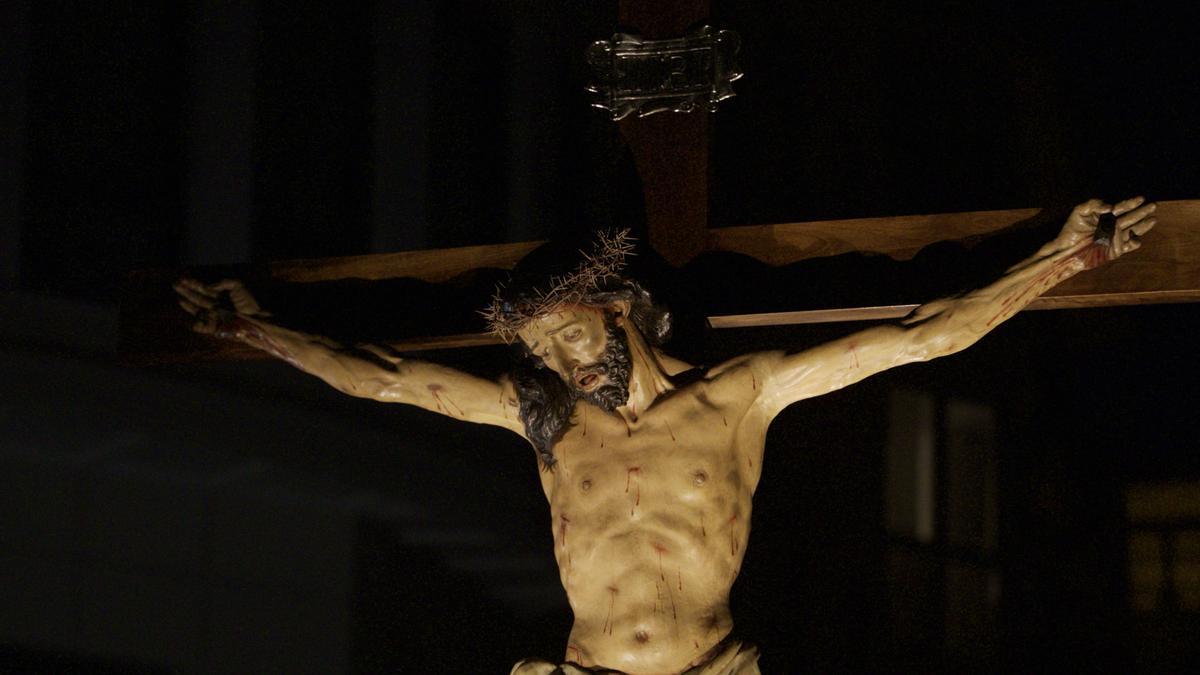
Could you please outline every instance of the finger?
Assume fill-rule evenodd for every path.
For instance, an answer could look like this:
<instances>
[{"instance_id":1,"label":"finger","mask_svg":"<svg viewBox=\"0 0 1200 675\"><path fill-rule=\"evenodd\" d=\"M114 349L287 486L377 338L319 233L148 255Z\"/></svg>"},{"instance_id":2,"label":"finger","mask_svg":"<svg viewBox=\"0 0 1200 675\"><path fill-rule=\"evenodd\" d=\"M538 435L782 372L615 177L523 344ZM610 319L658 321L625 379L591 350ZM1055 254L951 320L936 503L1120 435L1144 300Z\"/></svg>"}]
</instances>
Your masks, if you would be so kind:
<instances>
[{"instance_id":1,"label":"finger","mask_svg":"<svg viewBox=\"0 0 1200 675\"><path fill-rule=\"evenodd\" d=\"M191 303L204 307L207 306L212 306L212 300L205 295L198 293L191 288L185 286L175 287L175 293L178 293L180 298L183 298Z\"/></svg>"},{"instance_id":2,"label":"finger","mask_svg":"<svg viewBox=\"0 0 1200 675\"><path fill-rule=\"evenodd\" d=\"M179 279L172 283L172 288L177 292L182 293L184 288L190 288L193 282L189 279Z\"/></svg>"},{"instance_id":3,"label":"finger","mask_svg":"<svg viewBox=\"0 0 1200 675\"><path fill-rule=\"evenodd\" d=\"M1134 241L1121 241L1119 242L1114 242L1109 246L1110 254L1110 259L1114 259L1135 249L1138 242Z\"/></svg>"},{"instance_id":4,"label":"finger","mask_svg":"<svg viewBox=\"0 0 1200 675\"><path fill-rule=\"evenodd\" d=\"M1139 237L1151 230L1157 223L1157 219L1153 217L1150 217L1132 225L1129 229L1133 234Z\"/></svg>"},{"instance_id":5,"label":"finger","mask_svg":"<svg viewBox=\"0 0 1200 675\"><path fill-rule=\"evenodd\" d=\"M191 315L195 315L199 312L201 308L194 304L186 300L180 300L178 304L185 311Z\"/></svg>"},{"instance_id":6,"label":"finger","mask_svg":"<svg viewBox=\"0 0 1200 675\"><path fill-rule=\"evenodd\" d=\"M1123 253L1127 253L1136 250L1142 246L1141 242L1136 240L1132 240L1124 244L1124 248Z\"/></svg>"},{"instance_id":7,"label":"finger","mask_svg":"<svg viewBox=\"0 0 1200 675\"><path fill-rule=\"evenodd\" d=\"M1146 199L1142 196L1138 196L1120 202L1113 207L1113 214L1119 216L1141 205Z\"/></svg>"},{"instance_id":8,"label":"finger","mask_svg":"<svg viewBox=\"0 0 1200 675\"><path fill-rule=\"evenodd\" d=\"M212 288L221 291L231 291L243 289L243 285L239 280L226 279L212 285Z\"/></svg>"},{"instance_id":9,"label":"finger","mask_svg":"<svg viewBox=\"0 0 1200 675\"><path fill-rule=\"evenodd\" d=\"M260 309L256 301L245 293L231 293L230 298L232 299L234 307L237 312L242 314L255 315L260 313Z\"/></svg>"},{"instance_id":10,"label":"finger","mask_svg":"<svg viewBox=\"0 0 1200 675\"><path fill-rule=\"evenodd\" d=\"M180 286L183 288L189 289L194 293L199 294L205 297L215 300L217 294L205 285L193 279L185 279L180 281Z\"/></svg>"},{"instance_id":11,"label":"finger","mask_svg":"<svg viewBox=\"0 0 1200 675\"><path fill-rule=\"evenodd\" d=\"M177 293L185 299L198 307L211 309L214 304L214 299L198 292L194 289L186 286L176 287Z\"/></svg>"},{"instance_id":12,"label":"finger","mask_svg":"<svg viewBox=\"0 0 1200 675\"><path fill-rule=\"evenodd\" d=\"M1122 229L1127 228L1154 213L1157 207L1156 203L1151 203L1132 210L1119 217L1117 221L1118 228Z\"/></svg>"},{"instance_id":13,"label":"finger","mask_svg":"<svg viewBox=\"0 0 1200 675\"><path fill-rule=\"evenodd\" d=\"M1091 199L1084 203L1077 206L1074 211L1077 215L1084 216L1097 215L1111 212L1112 207L1099 199Z\"/></svg>"}]
</instances>

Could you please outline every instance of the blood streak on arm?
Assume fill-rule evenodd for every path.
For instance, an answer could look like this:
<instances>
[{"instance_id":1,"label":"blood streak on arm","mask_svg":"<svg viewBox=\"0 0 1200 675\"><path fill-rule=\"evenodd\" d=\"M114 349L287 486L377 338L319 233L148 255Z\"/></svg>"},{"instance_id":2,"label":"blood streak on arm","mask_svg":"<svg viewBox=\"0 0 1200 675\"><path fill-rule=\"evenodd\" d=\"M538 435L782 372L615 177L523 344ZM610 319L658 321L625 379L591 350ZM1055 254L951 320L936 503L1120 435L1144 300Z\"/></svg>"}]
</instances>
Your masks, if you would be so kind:
<instances>
[{"instance_id":1,"label":"blood streak on arm","mask_svg":"<svg viewBox=\"0 0 1200 675\"><path fill-rule=\"evenodd\" d=\"M989 328L993 323L1010 309L1012 305L1025 299L1031 294L1038 292L1040 290L1045 290L1048 286L1042 287L1044 282L1059 271L1064 269L1075 256L1054 263L1046 272L1044 272L1024 287L1014 294L1009 296L1002 305L1001 311L988 322Z\"/></svg>"},{"instance_id":2,"label":"blood streak on arm","mask_svg":"<svg viewBox=\"0 0 1200 675\"><path fill-rule=\"evenodd\" d=\"M1108 261L1109 257L1107 246L1100 243L1093 243L1076 253L1056 262L1047 270L1033 280L1010 295L1003 303L1000 311L988 321L987 326L991 327L999 320L1007 314L1014 304L1027 300L1031 294L1039 293L1046 290L1051 286L1069 276L1071 263L1077 260L1082 262L1085 269L1092 269Z\"/></svg>"},{"instance_id":3,"label":"blood streak on arm","mask_svg":"<svg viewBox=\"0 0 1200 675\"><path fill-rule=\"evenodd\" d=\"M257 325L240 317L236 321L231 332L236 335L240 332L244 339L248 338L263 350L297 368L303 369L297 358L288 350L274 340Z\"/></svg>"},{"instance_id":4,"label":"blood streak on arm","mask_svg":"<svg viewBox=\"0 0 1200 675\"><path fill-rule=\"evenodd\" d=\"M1089 270L1100 265L1110 260L1108 248L1103 244L1095 243L1081 253L1081 258Z\"/></svg>"},{"instance_id":5,"label":"blood streak on arm","mask_svg":"<svg viewBox=\"0 0 1200 675\"><path fill-rule=\"evenodd\" d=\"M853 368L856 369L860 368L859 360L857 354L857 343L851 342L848 346L848 350L852 357L853 361Z\"/></svg>"},{"instance_id":6,"label":"blood streak on arm","mask_svg":"<svg viewBox=\"0 0 1200 675\"><path fill-rule=\"evenodd\" d=\"M450 406L457 410L458 415L465 418L465 414L460 407L453 403L453 401L446 396L443 403L441 392L445 391L442 385L435 383L427 384L427 388L431 393L440 410L444 408L449 415L451 413Z\"/></svg>"},{"instance_id":7,"label":"blood streak on arm","mask_svg":"<svg viewBox=\"0 0 1200 675\"><path fill-rule=\"evenodd\" d=\"M672 441L675 442L676 438L671 427L669 423L669 421L665 422L665 423L670 436Z\"/></svg>"}]
</instances>

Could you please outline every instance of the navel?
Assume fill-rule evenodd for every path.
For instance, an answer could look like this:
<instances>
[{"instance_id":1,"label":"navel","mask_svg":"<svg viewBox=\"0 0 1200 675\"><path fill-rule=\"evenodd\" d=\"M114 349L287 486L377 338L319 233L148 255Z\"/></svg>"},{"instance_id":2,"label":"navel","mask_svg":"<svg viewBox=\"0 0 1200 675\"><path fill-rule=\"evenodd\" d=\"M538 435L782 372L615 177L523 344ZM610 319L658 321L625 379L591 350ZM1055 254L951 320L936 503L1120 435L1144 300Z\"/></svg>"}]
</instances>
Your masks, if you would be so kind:
<instances>
[{"instance_id":1,"label":"navel","mask_svg":"<svg viewBox=\"0 0 1200 675\"><path fill-rule=\"evenodd\" d=\"M706 472L702 470L698 470L692 473L693 481L693 485L697 487L703 486L708 480L708 476Z\"/></svg>"},{"instance_id":2,"label":"navel","mask_svg":"<svg viewBox=\"0 0 1200 675\"><path fill-rule=\"evenodd\" d=\"M647 631L643 630L637 630L634 635L637 642L642 643L646 643L649 639L649 635Z\"/></svg>"},{"instance_id":3,"label":"navel","mask_svg":"<svg viewBox=\"0 0 1200 675\"><path fill-rule=\"evenodd\" d=\"M581 491L586 492L590 491L592 487L592 480L584 478L580 483L580 487Z\"/></svg>"}]
</instances>

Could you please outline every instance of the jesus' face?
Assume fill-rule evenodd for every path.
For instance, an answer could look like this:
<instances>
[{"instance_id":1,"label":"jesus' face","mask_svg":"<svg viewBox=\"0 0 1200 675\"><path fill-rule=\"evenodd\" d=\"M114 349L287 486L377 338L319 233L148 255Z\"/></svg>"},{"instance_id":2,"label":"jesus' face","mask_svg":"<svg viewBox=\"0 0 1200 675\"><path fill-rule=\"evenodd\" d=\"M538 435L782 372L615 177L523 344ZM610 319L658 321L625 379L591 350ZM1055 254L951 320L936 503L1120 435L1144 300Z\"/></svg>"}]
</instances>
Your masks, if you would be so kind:
<instances>
[{"instance_id":1,"label":"jesus' face","mask_svg":"<svg viewBox=\"0 0 1200 675\"><path fill-rule=\"evenodd\" d=\"M630 372L630 359L627 339L621 327L603 309L587 306L573 306L560 309L532 320L517 333L532 354L560 377L570 390L579 397L610 411L627 403Z\"/></svg>"}]
</instances>

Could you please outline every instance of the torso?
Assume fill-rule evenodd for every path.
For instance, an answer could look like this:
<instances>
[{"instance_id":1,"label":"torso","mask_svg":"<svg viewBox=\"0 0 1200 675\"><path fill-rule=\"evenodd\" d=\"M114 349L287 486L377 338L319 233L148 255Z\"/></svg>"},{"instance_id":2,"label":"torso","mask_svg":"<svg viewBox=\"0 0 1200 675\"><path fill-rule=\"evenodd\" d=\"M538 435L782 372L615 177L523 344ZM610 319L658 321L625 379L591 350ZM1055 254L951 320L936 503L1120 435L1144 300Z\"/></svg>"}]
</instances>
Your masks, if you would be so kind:
<instances>
[{"instance_id":1,"label":"torso","mask_svg":"<svg viewBox=\"0 0 1200 675\"><path fill-rule=\"evenodd\" d=\"M553 449L558 463L541 477L551 509L555 549L560 575L575 617L565 658L580 665L605 667L632 673L678 672L703 659L733 628L727 601L748 541L752 498L760 474L763 446L769 419L754 406L758 381L748 365L733 363L694 383L668 393L632 422L583 402L576 407L572 426Z\"/></svg>"}]
</instances>

